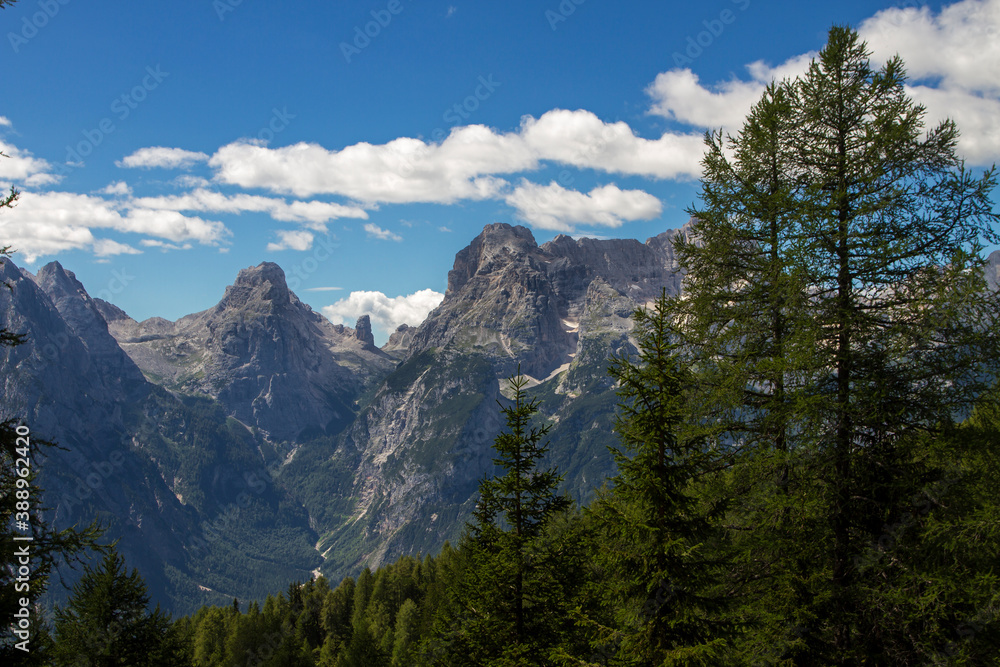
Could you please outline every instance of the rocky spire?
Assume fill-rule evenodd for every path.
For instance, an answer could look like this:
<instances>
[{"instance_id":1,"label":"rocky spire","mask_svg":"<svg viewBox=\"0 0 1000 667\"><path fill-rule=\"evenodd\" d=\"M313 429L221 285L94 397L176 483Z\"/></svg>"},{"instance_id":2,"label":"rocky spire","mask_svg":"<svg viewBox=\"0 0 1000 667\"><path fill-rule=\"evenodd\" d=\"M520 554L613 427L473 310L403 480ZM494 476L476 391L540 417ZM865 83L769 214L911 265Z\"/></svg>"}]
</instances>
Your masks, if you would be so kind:
<instances>
[{"instance_id":1,"label":"rocky spire","mask_svg":"<svg viewBox=\"0 0 1000 667\"><path fill-rule=\"evenodd\" d=\"M367 313L358 318L355 328L355 337L364 344L366 348L374 348L374 341L371 324L370 317Z\"/></svg>"}]
</instances>

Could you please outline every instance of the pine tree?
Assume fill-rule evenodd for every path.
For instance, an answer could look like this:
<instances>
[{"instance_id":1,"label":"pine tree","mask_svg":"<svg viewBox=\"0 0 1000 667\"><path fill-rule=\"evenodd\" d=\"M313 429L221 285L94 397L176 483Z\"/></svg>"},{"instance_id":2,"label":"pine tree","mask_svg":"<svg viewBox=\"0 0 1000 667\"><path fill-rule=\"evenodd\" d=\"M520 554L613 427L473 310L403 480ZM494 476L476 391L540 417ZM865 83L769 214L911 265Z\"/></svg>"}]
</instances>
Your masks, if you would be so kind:
<instances>
[{"instance_id":1,"label":"pine tree","mask_svg":"<svg viewBox=\"0 0 1000 667\"><path fill-rule=\"evenodd\" d=\"M149 601L146 586L136 568L129 574L123 557L113 551L105 556L100 566L95 568L86 567L84 575L76 584L66 607L55 609L55 664L78 665L84 664L96 667L126 666L163 666L177 664L169 618L157 607L152 611L148 610Z\"/></svg>"},{"instance_id":2,"label":"pine tree","mask_svg":"<svg viewBox=\"0 0 1000 667\"><path fill-rule=\"evenodd\" d=\"M482 665L548 664L547 653L558 643L559 627L564 616L553 611L566 603L566 597L552 573L561 567L558 554L533 547L553 517L569 508L570 499L555 493L562 478L555 469L540 470L539 465L549 448L544 439L551 426L533 426L532 421L539 408L537 399L529 399L524 395L528 380L519 371L508 380L513 394L512 404L501 407L507 423L507 431L497 436L494 441L495 463L503 472L498 476L480 481L480 496L470 524L460 546L463 560L461 580L457 583L460 611L452 649L443 655L445 661L463 660Z\"/></svg>"},{"instance_id":3,"label":"pine tree","mask_svg":"<svg viewBox=\"0 0 1000 667\"><path fill-rule=\"evenodd\" d=\"M726 453L712 447L703 435L685 428L685 392L691 377L673 342L668 300L664 292L652 308L635 311L633 333L639 348L638 356L623 354L614 357L609 372L618 381L620 402L615 427L621 446L612 449L619 471L591 508L600 528L602 550L596 555L608 578L605 589L611 608L617 610L616 629L605 634L606 652L630 665L712 664L724 644L726 631L718 616L725 599L715 588L721 576L716 550L719 532L716 522L725 502L705 498L701 492L705 481L725 464Z\"/></svg>"},{"instance_id":4,"label":"pine tree","mask_svg":"<svg viewBox=\"0 0 1000 667\"><path fill-rule=\"evenodd\" d=\"M799 474L796 493L804 512L797 541L781 535L776 544L798 544L797 553L782 556L814 563L788 586L807 599L807 614L796 620L794 608L766 610L787 622L778 658L852 665L881 650L890 634L894 643L905 642L906 630L875 627L887 621L868 614L879 576L855 564L907 508L930 472L915 461L921 439L935 436L957 416L967 412L996 368L1000 346L995 321L1000 298L983 290L981 241L998 242L989 194L995 185L993 169L973 178L956 155L957 129L949 120L925 132L924 109L907 98L902 62L896 57L875 71L866 46L851 29L834 27L827 44L802 78L770 89L738 136L729 140L734 162L721 150L721 137L709 141L702 209L694 210L706 242L683 245L680 260L693 298L675 305L676 323L697 333L684 339L704 395L710 396L709 424L722 430L731 447L747 449L753 460L738 472L756 492L745 495L750 512L778 516L787 476L757 477L769 457L780 462L779 472ZM757 573L770 581L779 568ZM781 168L766 177L768 165Z\"/></svg>"}]
</instances>

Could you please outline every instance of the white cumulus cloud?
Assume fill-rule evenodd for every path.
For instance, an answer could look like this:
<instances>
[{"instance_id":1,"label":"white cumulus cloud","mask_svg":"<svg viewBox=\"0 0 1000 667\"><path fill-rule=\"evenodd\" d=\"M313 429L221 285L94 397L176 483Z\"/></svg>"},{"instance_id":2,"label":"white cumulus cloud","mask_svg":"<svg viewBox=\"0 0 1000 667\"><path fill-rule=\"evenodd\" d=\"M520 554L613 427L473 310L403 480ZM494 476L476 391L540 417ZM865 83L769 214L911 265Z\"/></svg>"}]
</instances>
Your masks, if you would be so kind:
<instances>
[{"instance_id":1,"label":"white cumulus cloud","mask_svg":"<svg viewBox=\"0 0 1000 667\"><path fill-rule=\"evenodd\" d=\"M537 120L529 116L522 121L520 135L537 160L546 160L581 168L589 168L612 173L644 176L659 179L697 177L700 173L699 163L704 151L703 138L700 133L687 134L665 133L659 139L651 140L640 137L624 122L606 123L591 112L583 110L572 111L557 109L546 113Z\"/></svg>"},{"instance_id":2,"label":"white cumulus cloud","mask_svg":"<svg viewBox=\"0 0 1000 667\"><path fill-rule=\"evenodd\" d=\"M378 146L364 142L333 150L308 142L273 149L253 142L237 142L221 147L208 162L219 182L246 188L262 188L303 197L320 194L339 195L370 205L381 203L431 203L450 204L462 200L478 200L502 197L509 185L501 176L539 169L545 161L614 173L663 179L696 177L699 171L698 165L703 152L702 137L699 133L681 134L669 132L656 139L641 138L624 122L606 123L590 111L554 109L537 118L525 115L517 131L504 133L481 125L456 127L439 143L403 137Z\"/></svg>"},{"instance_id":3,"label":"white cumulus cloud","mask_svg":"<svg viewBox=\"0 0 1000 667\"><path fill-rule=\"evenodd\" d=\"M382 145L359 143L338 150L329 150L316 144L301 143L279 148L272 148L245 142L232 143L219 149L208 163L216 170L217 181L247 188L261 188L291 193L301 197L322 194L341 195L365 203L453 203L462 199L478 200L493 197L504 183L490 174L534 168L535 163L525 148L514 138L496 134L481 125L456 128L440 145L411 138L399 138Z\"/></svg>"},{"instance_id":4,"label":"white cumulus cloud","mask_svg":"<svg viewBox=\"0 0 1000 667\"><path fill-rule=\"evenodd\" d=\"M152 237L174 242L194 241L204 245L216 245L225 239L230 233L221 222L208 221L197 217L187 217L175 211L150 210L146 209L128 210L120 201L110 201L101 197L65 192L30 192L24 191L15 208L0 215L0 236L31 262L42 256L46 256L73 249L80 249L103 255L140 252L130 246L104 238L98 238L92 230L103 229Z\"/></svg>"},{"instance_id":5,"label":"white cumulus cloud","mask_svg":"<svg viewBox=\"0 0 1000 667\"><path fill-rule=\"evenodd\" d=\"M595 188L588 193L569 190L554 182L546 186L524 181L506 197L506 202L516 210L519 217L538 228L568 232L574 231L576 225L597 225L615 228L627 221L652 219L662 213L662 204L656 197L640 190L623 190L612 184Z\"/></svg>"},{"instance_id":6,"label":"white cumulus cloud","mask_svg":"<svg viewBox=\"0 0 1000 667\"><path fill-rule=\"evenodd\" d=\"M369 214L360 207L317 201L293 201L289 203L285 199L245 194L228 195L202 188L180 195L139 198L132 200L131 205L138 208L148 208L179 211L193 211L223 213L262 212L269 214L273 219L282 221L306 223L318 231L323 231L325 222L343 217L367 219Z\"/></svg>"},{"instance_id":7,"label":"white cumulus cloud","mask_svg":"<svg viewBox=\"0 0 1000 667\"><path fill-rule=\"evenodd\" d=\"M928 124L935 124L945 118L954 119L960 131L959 153L973 164L988 165L1000 159L1000 66L1000 0L965 0L944 7L936 15L928 7L883 10L861 24L858 31L868 43L876 58L883 61L898 53L902 58L913 83L909 90L914 99L926 106Z\"/></svg>"},{"instance_id":8,"label":"white cumulus cloud","mask_svg":"<svg viewBox=\"0 0 1000 667\"><path fill-rule=\"evenodd\" d=\"M132 190L125 181L117 181L111 183L104 188L98 191L98 193L113 196L129 196L132 194Z\"/></svg>"},{"instance_id":9,"label":"white cumulus cloud","mask_svg":"<svg viewBox=\"0 0 1000 667\"><path fill-rule=\"evenodd\" d=\"M709 86L703 85L697 75L689 69L675 69L659 74L646 90L653 102L649 113L697 127L709 129L720 129L733 133L739 130L748 112L761 97L767 85L774 81L793 78L806 72L816 53L810 52L789 59L777 67L772 67L761 61L756 61L745 66L750 80L731 79Z\"/></svg>"},{"instance_id":10,"label":"white cumulus cloud","mask_svg":"<svg viewBox=\"0 0 1000 667\"><path fill-rule=\"evenodd\" d=\"M279 237L280 241L276 243L272 242L267 245L267 251L272 252L280 251L288 249L300 251L306 251L312 248L314 236L311 232L305 231L298 231L280 230L276 232Z\"/></svg>"},{"instance_id":11,"label":"white cumulus cloud","mask_svg":"<svg viewBox=\"0 0 1000 667\"><path fill-rule=\"evenodd\" d=\"M120 161L116 162L117 166L127 168L187 168L198 162L208 161L209 156L205 153L176 148L158 146L142 148L125 157Z\"/></svg>"},{"instance_id":12,"label":"white cumulus cloud","mask_svg":"<svg viewBox=\"0 0 1000 667\"><path fill-rule=\"evenodd\" d=\"M58 175L51 173L52 165L46 160L34 157L30 151L21 149L0 139L0 152L7 157L0 157L0 182L5 189L11 185L17 186L38 187L54 184L61 180Z\"/></svg>"}]
</instances>

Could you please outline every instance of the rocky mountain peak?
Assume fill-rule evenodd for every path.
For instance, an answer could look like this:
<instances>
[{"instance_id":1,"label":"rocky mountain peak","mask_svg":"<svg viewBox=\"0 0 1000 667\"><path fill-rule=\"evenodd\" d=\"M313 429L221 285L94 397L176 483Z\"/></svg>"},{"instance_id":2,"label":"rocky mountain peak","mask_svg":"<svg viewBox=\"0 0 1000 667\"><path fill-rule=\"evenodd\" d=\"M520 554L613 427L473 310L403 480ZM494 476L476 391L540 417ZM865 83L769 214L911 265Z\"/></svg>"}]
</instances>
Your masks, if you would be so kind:
<instances>
[{"instance_id":1,"label":"rocky mountain peak","mask_svg":"<svg viewBox=\"0 0 1000 667\"><path fill-rule=\"evenodd\" d=\"M140 370L128 356L124 354L110 333L108 325L99 306L89 295L84 287L76 278L74 273L65 269L57 262L51 262L41 268L33 279L38 286L49 298L65 322L86 346L91 359L96 363L108 386L123 391L138 391L146 383Z\"/></svg>"},{"instance_id":2,"label":"rocky mountain peak","mask_svg":"<svg viewBox=\"0 0 1000 667\"><path fill-rule=\"evenodd\" d=\"M224 295L217 307L218 311L229 309L246 309L257 310L262 306L269 306L272 310L289 305L293 297L287 285L284 272L278 265L272 262L263 262L255 267L249 267L241 270L233 284L227 287Z\"/></svg>"},{"instance_id":3,"label":"rocky mountain peak","mask_svg":"<svg viewBox=\"0 0 1000 667\"><path fill-rule=\"evenodd\" d=\"M493 360L502 374L521 364L524 373L543 378L577 354L579 320L586 311L588 287L596 280L631 302L632 307L649 302L666 289L669 294L680 293L682 277L678 270L673 244L676 238L690 235L690 225L664 232L643 243L635 239L613 239L573 238L563 234L540 246L527 228L498 223L485 226L481 234L456 255L445 298L414 335L409 355L451 344L465 350L478 350Z\"/></svg>"},{"instance_id":4,"label":"rocky mountain peak","mask_svg":"<svg viewBox=\"0 0 1000 667\"><path fill-rule=\"evenodd\" d=\"M264 261L257 265L240 270L234 282L234 286L246 285L255 286L268 282L274 285L285 287L287 289L284 272L277 263Z\"/></svg>"},{"instance_id":5,"label":"rocky mountain peak","mask_svg":"<svg viewBox=\"0 0 1000 667\"><path fill-rule=\"evenodd\" d=\"M449 272L447 293L460 291L473 276L496 273L499 268L524 259L527 255L538 248L532 232L524 226L514 226L504 223L493 223L485 226L482 232L464 249L457 253L453 269Z\"/></svg>"},{"instance_id":6,"label":"rocky mountain peak","mask_svg":"<svg viewBox=\"0 0 1000 667\"><path fill-rule=\"evenodd\" d=\"M63 291L67 292L74 293L80 296L86 295L86 291L73 272L67 270L57 261L53 261L40 268L36 277L36 281L39 285L53 287L57 287Z\"/></svg>"},{"instance_id":7,"label":"rocky mountain peak","mask_svg":"<svg viewBox=\"0 0 1000 667\"><path fill-rule=\"evenodd\" d=\"M8 281L22 276L21 272L13 262L8 259L2 259L0 262L0 280Z\"/></svg>"},{"instance_id":8,"label":"rocky mountain peak","mask_svg":"<svg viewBox=\"0 0 1000 667\"><path fill-rule=\"evenodd\" d=\"M353 404L365 384L389 372L396 360L375 348L369 316L361 317L355 330L334 325L300 300L288 287L283 270L275 263L265 262L241 270L218 304L202 312L187 315L174 322L152 317L139 324L107 303L99 307L108 314L111 331L127 354L158 383L177 393L207 396L220 402L238 421L255 426L275 441L291 441L299 438L337 431L353 418Z\"/></svg>"}]
</instances>

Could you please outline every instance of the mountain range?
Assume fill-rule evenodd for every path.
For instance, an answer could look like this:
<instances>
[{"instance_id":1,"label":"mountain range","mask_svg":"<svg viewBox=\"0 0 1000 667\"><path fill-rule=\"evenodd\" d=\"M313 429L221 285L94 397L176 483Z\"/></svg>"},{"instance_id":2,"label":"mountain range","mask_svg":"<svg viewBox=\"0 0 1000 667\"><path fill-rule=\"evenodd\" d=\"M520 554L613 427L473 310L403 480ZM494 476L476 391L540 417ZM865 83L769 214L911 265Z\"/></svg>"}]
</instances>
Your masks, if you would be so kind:
<instances>
[{"instance_id":1,"label":"mountain range","mask_svg":"<svg viewBox=\"0 0 1000 667\"><path fill-rule=\"evenodd\" d=\"M26 343L2 350L5 416L22 420L36 437L54 441L38 462L47 520L60 528L98 516L129 562L144 574L153 599L179 615L200 606L261 597L322 572L333 581L406 554L433 553L461 534L475 504L479 480L493 472L492 441L504 426L498 406L506 401L507 378L519 372L529 377L529 395L541 400L541 419L551 426L548 462L564 474L563 492L584 503L615 469L611 453L616 396L606 371L610 355L634 353L631 313L663 293L678 294L682 285L672 241L690 235L690 223L645 241L557 238L539 246L528 228L491 223L455 259L444 300L418 327L402 325L381 348L374 346L369 316L362 316L354 328L333 324L297 299L278 264L267 262L242 270L213 308L172 321L154 317L138 323L115 305L91 297L73 274L54 261L33 275L6 259L0 267L0 326L27 336ZM1000 270L1000 253L992 254L986 277L995 288Z\"/></svg>"}]
</instances>

